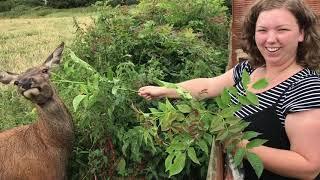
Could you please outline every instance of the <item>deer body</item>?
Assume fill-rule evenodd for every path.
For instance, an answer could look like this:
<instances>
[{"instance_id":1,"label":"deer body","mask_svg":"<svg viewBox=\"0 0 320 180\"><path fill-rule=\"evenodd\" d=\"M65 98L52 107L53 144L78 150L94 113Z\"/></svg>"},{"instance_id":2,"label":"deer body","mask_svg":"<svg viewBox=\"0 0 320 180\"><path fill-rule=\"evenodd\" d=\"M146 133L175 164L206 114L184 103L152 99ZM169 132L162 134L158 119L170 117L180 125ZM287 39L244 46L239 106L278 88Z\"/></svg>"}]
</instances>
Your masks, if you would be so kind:
<instances>
[{"instance_id":1,"label":"deer body","mask_svg":"<svg viewBox=\"0 0 320 180\"><path fill-rule=\"evenodd\" d=\"M7 84L11 82L18 86L20 93L26 98L34 103L36 107L38 115L38 119L32 124L18 127L4 131L0 133L0 180L62 180L67 179L66 169L68 164L68 160L71 154L74 137L72 118L68 110L56 93L49 81L49 76L48 71L52 65L60 63L61 54L63 49L63 44L61 44L48 58L42 66L30 69L19 75L0 71L0 82Z\"/></svg>"}]
</instances>

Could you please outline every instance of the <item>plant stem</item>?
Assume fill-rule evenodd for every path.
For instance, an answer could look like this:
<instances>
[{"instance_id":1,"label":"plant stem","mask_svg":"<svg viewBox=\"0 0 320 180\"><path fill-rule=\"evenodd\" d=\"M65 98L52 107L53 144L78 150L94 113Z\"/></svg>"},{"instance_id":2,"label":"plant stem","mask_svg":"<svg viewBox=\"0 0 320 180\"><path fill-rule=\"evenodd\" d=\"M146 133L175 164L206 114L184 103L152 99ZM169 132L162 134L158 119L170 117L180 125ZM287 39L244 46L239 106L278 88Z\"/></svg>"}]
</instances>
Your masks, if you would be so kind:
<instances>
[{"instance_id":1,"label":"plant stem","mask_svg":"<svg viewBox=\"0 0 320 180\"><path fill-rule=\"evenodd\" d=\"M80 82L67 80L55 80L55 82L61 83L59 82L63 83L67 83L80 84L84 84L84 82Z\"/></svg>"},{"instance_id":2,"label":"plant stem","mask_svg":"<svg viewBox=\"0 0 320 180\"><path fill-rule=\"evenodd\" d=\"M138 93L138 91L130 89L122 88L118 88L119 90L130 91L128 92Z\"/></svg>"}]
</instances>

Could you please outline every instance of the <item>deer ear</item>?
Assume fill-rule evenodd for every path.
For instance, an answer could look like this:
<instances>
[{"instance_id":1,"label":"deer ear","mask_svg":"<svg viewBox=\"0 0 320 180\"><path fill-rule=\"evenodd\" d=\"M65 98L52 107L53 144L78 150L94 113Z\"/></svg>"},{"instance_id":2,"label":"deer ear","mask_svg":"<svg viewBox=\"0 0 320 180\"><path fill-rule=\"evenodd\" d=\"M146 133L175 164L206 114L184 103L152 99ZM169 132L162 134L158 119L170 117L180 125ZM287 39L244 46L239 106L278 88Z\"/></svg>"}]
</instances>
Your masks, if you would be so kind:
<instances>
[{"instance_id":1,"label":"deer ear","mask_svg":"<svg viewBox=\"0 0 320 180\"><path fill-rule=\"evenodd\" d=\"M15 81L18 77L18 74L8 72L4 71L1 71L0 69L0 82L4 84L8 84Z\"/></svg>"},{"instance_id":2,"label":"deer ear","mask_svg":"<svg viewBox=\"0 0 320 180\"><path fill-rule=\"evenodd\" d=\"M62 54L64 47L64 42L62 42L52 53L46 60L43 64L44 65L50 68L54 65L56 65L60 64L60 59L61 61Z\"/></svg>"}]
</instances>

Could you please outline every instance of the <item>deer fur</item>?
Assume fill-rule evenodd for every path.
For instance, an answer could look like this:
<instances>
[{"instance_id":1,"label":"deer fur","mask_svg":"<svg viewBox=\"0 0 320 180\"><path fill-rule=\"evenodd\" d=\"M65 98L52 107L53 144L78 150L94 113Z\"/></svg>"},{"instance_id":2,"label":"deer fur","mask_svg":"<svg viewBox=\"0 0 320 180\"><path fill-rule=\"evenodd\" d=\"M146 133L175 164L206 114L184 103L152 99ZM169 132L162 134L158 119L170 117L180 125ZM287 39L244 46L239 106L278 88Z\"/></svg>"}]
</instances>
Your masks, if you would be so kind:
<instances>
[{"instance_id":1,"label":"deer fur","mask_svg":"<svg viewBox=\"0 0 320 180\"><path fill-rule=\"evenodd\" d=\"M0 180L62 180L67 179L66 169L68 165L68 160L71 154L74 137L72 118L68 110L56 93L54 88L49 81L49 72L52 67L59 64L62 56L62 52L64 48L64 44L62 42L41 66L29 69L25 72L20 74L11 73L0 70L0 82L4 84L12 84L16 85L21 95L32 102L35 106L38 114L38 118L34 123L6 130L0 133Z\"/></svg>"}]
</instances>

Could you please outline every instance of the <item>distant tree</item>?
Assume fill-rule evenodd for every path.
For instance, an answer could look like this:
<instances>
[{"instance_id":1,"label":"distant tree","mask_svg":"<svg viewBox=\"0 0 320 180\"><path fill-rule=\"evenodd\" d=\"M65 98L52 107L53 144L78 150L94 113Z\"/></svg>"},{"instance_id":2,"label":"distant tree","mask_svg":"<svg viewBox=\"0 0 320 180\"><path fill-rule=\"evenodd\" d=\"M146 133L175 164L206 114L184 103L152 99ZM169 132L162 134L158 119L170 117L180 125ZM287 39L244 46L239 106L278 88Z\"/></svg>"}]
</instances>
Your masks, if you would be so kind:
<instances>
[{"instance_id":1,"label":"distant tree","mask_svg":"<svg viewBox=\"0 0 320 180\"><path fill-rule=\"evenodd\" d=\"M114 6L121 5L130 5L139 3L139 0L111 0L109 1L110 5Z\"/></svg>"},{"instance_id":2,"label":"distant tree","mask_svg":"<svg viewBox=\"0 0 320 180\"><path fill-rule=\"evenodd\" d=\"M227 11L230 16L232 12L232 0L225 0L225 4L228 8L228 11Z\"/></svg>"},{"instance_id":3,"label":"distant tree","mask_svg":"<svg viewBox=\"0 0 320 180\"><path fill-rule=\"evenodd\" d=\"M87 6L94 3L99 0L52 0L50 1L44 0L42 1L47 1L47 5L50 7L57 8L67 8L80 7Z\"/></svg>"},{"instance_id":4,"label":"distant tree","mask_svg":"<svg viewBox=\"0 0 320 180\"><path fill-rule=\"evenodd\" d=\"M8 0L0 0L0 12L10 11L14 6L14 3L12 1Z\"/></svg>"}]
</instances>

